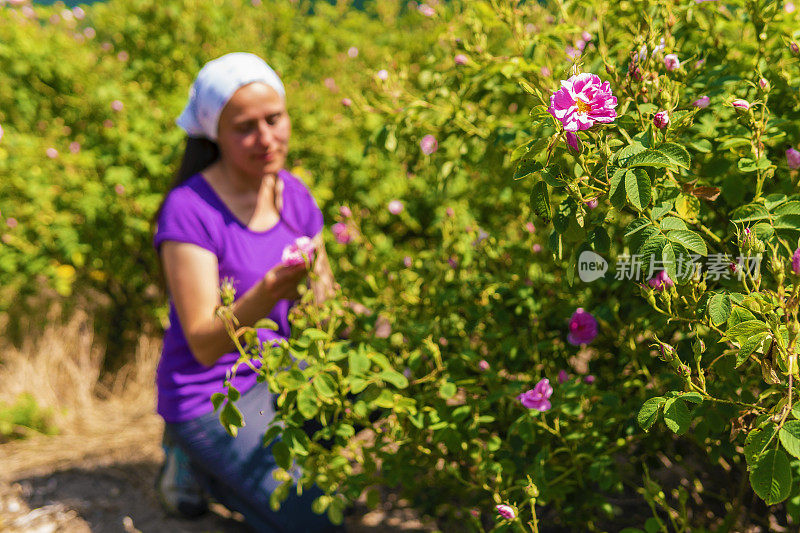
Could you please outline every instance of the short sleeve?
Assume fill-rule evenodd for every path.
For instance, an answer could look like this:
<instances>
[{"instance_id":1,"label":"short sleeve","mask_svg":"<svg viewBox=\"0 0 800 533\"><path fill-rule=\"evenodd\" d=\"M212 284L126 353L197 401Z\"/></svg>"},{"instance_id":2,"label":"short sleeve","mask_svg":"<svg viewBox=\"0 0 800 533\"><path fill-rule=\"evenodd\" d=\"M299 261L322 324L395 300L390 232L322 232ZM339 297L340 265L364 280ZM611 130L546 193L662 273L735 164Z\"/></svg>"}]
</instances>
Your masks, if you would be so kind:
<instances>
[{"instance_id":1,"label":"short sleeve","mask_svg":"<svg viewBox=\"0 0 800 533\"><path fill-rule=\"evenodd\" d=\"M315 200L306 186L299 178L287 173L284 177L285 181L284 195L287 191L291 194L284 197L284 203L288 199L290 203L288 212L284 209L285 215L298 225L297 229L307 236L312 238L322 231L324 224L324 220L323 215Z\"/></svg>"},{"instance_id":2,"label":"short sleeve","mask_svg":"<svg viewBox=\"0 0 800 533\"><path fill-rule=\"evenodd\" d=\"M209 216L207 206L191 189L177 188L170 192L166 198L158 219L154 240L154 246L158 253L162 243L166 241L173 241L194 244L210 251L219 257L219 247L214 238L213 223L213 216Z\"/></svg>"}]
</instances>

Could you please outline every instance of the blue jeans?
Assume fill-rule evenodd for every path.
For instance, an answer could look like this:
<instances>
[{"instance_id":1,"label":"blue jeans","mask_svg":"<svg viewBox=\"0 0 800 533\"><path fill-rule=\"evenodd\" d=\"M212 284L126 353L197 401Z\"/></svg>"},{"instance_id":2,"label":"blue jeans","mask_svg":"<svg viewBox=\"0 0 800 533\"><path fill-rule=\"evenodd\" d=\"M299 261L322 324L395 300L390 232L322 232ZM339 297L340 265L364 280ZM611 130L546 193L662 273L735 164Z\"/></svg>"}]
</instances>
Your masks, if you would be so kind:
<instances>
[{"instance_id":1,"label":"blue jeans","mask_svg":"<svg viewBox=\"0 0 800 533\"><path fill-rule=\"evenodd\" d=\"M229 509L241 513L249 525L256 531L266 533L312 532L316 533L339 532L344 530L332 524L325 515L318 515L312 512L311 503L323 493L315 486L304 490L300 497L293 488L277 513L270 508L270 495L281 483L273 479L272 472L277 469L270 446L263 448L262 438L269 423L275 415L271 394L265 384L256 384L235 403L243 415L246 425L240 429L236 438L231 437L220 424L217 414L213 412L185 422L166 424L165 430L186 453L200 482L214 499Z\"/></svg>"}]
</instances>

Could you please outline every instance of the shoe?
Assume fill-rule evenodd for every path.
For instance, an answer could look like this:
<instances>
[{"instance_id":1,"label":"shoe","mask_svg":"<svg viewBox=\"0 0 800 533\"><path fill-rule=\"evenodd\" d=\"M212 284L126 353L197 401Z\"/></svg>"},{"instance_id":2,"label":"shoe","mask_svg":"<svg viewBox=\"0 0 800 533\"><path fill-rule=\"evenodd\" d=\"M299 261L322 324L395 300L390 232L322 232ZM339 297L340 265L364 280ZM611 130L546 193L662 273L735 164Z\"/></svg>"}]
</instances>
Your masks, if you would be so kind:
<instances>
[{"instance_id":1,"label":"shoe","mask_svg":"<svg viewBox=\"0 0 800 533\"><path fill-rule=\"evenodd\" d=\"M208 511L208 501L199 482L193 472L188 458L181 448L165 434L162 441L165 457L164 463L160 469L154 485L161 505L168 514L183 518L191 519L199 517Z\"/></svg>"}]
</instances>

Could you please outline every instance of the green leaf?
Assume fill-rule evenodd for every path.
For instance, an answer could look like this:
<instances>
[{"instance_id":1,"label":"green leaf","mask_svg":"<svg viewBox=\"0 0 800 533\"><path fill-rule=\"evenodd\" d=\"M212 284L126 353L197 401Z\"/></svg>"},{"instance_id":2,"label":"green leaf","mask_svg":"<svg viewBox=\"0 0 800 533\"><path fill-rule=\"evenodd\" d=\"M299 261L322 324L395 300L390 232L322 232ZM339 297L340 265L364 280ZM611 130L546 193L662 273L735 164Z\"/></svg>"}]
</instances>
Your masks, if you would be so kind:
<instances>
[{"instance_id":1,"label":"green leaf","mask_svg":"<svg viewBox=\"0 0 800 533\"><path fill-rule=\"evenodd\" d=\"M561 187L566 186L568 182L563 176L560 169L559 165L550 165L541 171L541 176L544 181L549 185L553 187Z\"/></svg>"},{"instance_id":2,"label":"green leaf","mask_svg":"<svg viewBox=\"0 0 800 533\"><path fill-rule=\"evenodd\" d=\"M310 439L303 429L295 428L287 428L284 433L280 442L284 442L286 444L293 454L303 456L308 455L308 447L310 443Z\"/></svg>"},{"instance_id":3,"label":"green leaf","mask_svg":"<svg viewBox=\"0 0 800 533\"><path fill-rule=\"evenodd\" d=\"M276 331L280 328L277 323L271 319L265 318L266 319L261 319L255 323L253 327L257 329L267 329Z\"/></svg>"},{"instance_id":4,"label":"green leaf","mask_svg":"<svg viewBox=\"0 0 800 533\"><path fill-rule=\"evenodd\" d=\"M289 470L292 466L291 453L287 444L281 440L276 442L272 446L272 453L275 459L277 465L285 470Z\"/></svg>"},{"instance_id":5,"label":"green leaf","mask_svg":"<svg viewBox=\"0 0 800 533\"><path fill-rule=\"evenodd\" d=\"M758 204L749 204L736 208L730 216L730 222L740 226L745 225L749 225L749 223L761 220L769 219L770 215L766 208L762 205Z\"/></svg>"},{"instance_id":6,"label":"green leaf","mask_svg":"<svg viewBox=\"0 0 800 533\"><path fill-rule=\"evenodd\" d=\"M666 143L659 146L657 150L666 156L674 166L682 167L689 170L691 162L691 157L688 151L684 147L674 143Z\"/></svg>"},{"instance_id":7,"label":"green leaf","mask_svg":"<svg viewBox=\"0 0 800 533\"><path fill-rule=\"evenodd\" d=\"M757 427L749 432L745 440L744 447L744 451L746 462L751 466L757 462L766 448L772 444L778 433L778 429L775 424L770 423L763 427Z\"/></svg>"},{"instance_id":8,"label":"green leaf","mask_svg":"<svg viewBox=\"0 0 800 533\"><path fill-rule=\"evenodd\" d=\"M731 312L731 306L730 297L724 293L715 293L710 299L707 308L709 317L713 325L720 325L726 323Z\"/></svg>"},{"instance_id":9,"label":"green leaf","mask_svg":"<svg viewBox=\"0 0 800 533\"><path fill-rule=\"evenodd\" d=\"M408 379L402 374L396 371L390 370L384 370L377 375L378 378L390 383L399 389L407 388L408 384Z\"/></svg>"},{"instance_id":10,"label":"green leaf","mask_svg":"<svg viewBox=\"0 0 800 533\"><path fill-rule=\"evenodd\" d=\"M637 421L642 429L646 431L650 429L657 419L659 410L666 401L665 397L655 397L647 400L642 406L637 416Z\"/></svg>"},{"instance_id":11,"label":"green leaf","mask_svg":"<svg viewBox=\"0 0 800 533\"><path fill-rule=\"evenodd\" d=\"M370 361L363 349L359 348L360 349L351 351L348 356L349 375L361 375L368 371L371 365Z\"/></svg>"},{"instance_id":12,"label":"green leaf","mask_svg":"<svg viewBox=\"0 0 800 533\"><path fill-rule=\"evenodd\" d=\"M684 284L690 280L692 273L692 257L688 250L678 243L672 243L668 242L664 247L662 253L662 260L669 276L672 280L680 284Z\"/></svg>"},{"instance_id":13,"label":"green leaf","mask_svg":"<svg viewBox=\"0 0 800 533\"><path fill-rule=\"evenodd\" d=\"M789 460L785 452L779 449L774 449L766 452L758 461L750 474L750 483L755 493L768 505L774 505L786 499L789 495L792 482L791 467Z\"/></svg>"},{"instance_id":14,"label":"green leaf","mask_svg":"<svg viewBox=\"0 0 800 533\"><path fill-rule=\"evenodd\" d=\"M548 221L552 218L549 195L547 185L544 181L538 181L533 188L530 199L531 207L536 214L547 221Z\"/></svg>"},{"instance_id":15,"label":"green leaf","mask_svg":"<svg viewBox=\"0 0 800 533\"><path fill-rule=\"evenodd\" d=\"M530 159L525 159L521 161L516 170L513 177L514 180L518 180L526 178L542 170L543 166L542 164L534 160Z\"/></svg>"},{"instance_id":16,"label":"green leaf","mask_svg":"<svg viewBox=\"0 0 800 533\"><path fill-rule=\"evenodd\" d=\"M748 338L759 333L769 331L768 326L763 321L757 320L747 320L747 321L739 323L727 330L726 335L728 338L735 339L742 337Z\"/></svg>"},{"instance_id":17,"label":"green leaf","mask_svg":"<svg viewBox=\"0 0 800 533\"><path fill-rule=\"evenodd\" d=\"M738 368L740 366L749 359L750 355L759 347L768 334L766 333L761 333L747 338L742 342L738 353L737 353L735 366Z\"/></svg>"},{"instance_id":18,"label":"green leaf","mask_svg":"<svg viewBox=\"0 0 800 533\"><path fill-rule=\"evenodd\" d=\"M691 402L697 404L701 404L703 401L703 396L696 392L690 392L679 395L682 400Z\"/></svg>"},{"instance_id":19,"label":"green leaf","mask_svg":"<svg viewBox=\"0 0 800 533\"><path fill-rule=\"evenodd\" d=\"M625 166L630 167L644 167L667 168L674 166L670 158L660 151L651 149L634 155L627 160Z\"/></svg>"},{"instance_id":20,"label":"green leaf","mask_svg":"<svg viewBox=\"0 0 800 533\"><path fill-rule=\"evenodd\" d=\"M659 224L663 232L664 231L673 230L677 229L684 230L688 229L686 223L682 219L672 216L668 216L659 221Z\"/></svg>"},{"instance_id":21,"label":"green leaf","mask_svg":"<svg viewBox=\"0 0 800 533\"><path fill-rule=\"evenodd\" d=\"M439 391L439 395L444 399L448 399L452 397L456 394L457 390L457 386L453 383L449 381L446 381L440 386Z\"/></svg>"},{"instance_id":22,"label":"green leaf","mask_svg":"<svg viewBox=\"0 0 800 533\"><path fill-rule=\"evenodd\" d=\"M219 392L212 394L211 399L214 410L215 412L220 407L222 403L226 398L226 396L222 393Z\"/></svg>"},{"instance_id":23,"label":"green leaf","mask_svg":"<svg viewBox=\"0 0 800 533\"><path fill-rule=\"evenodd\" d=\"M678 435L685 433L688 428L691 421L691 417L685 402L679 398L672 398L667 400L664 406L664 421L668 428Z\"/></svg>"},{"instance_id":24,"label":"green leaf","mask_svg":"<svg viewBox=\"0 0 800 533\"><path fill-rule=\"evenodd\" d=\"M292 369L287 372L280 372L276 378L278 385L283 389L288 391L297 390L308 382L302 372L296 369Z\"/></svg>"},{"instance_id":25,"label":"green leaf","mask_svg":"<svg viewBox=\"0 0 800 533\"><path fill-rule=\"evenodd\" d=\"M628 199L632 205L640 211L649 205L651 198L651 184L650 179L646 171L640 168L628 170L625 175L625 188Z\"/></svg>"},{"instance_id":26,"label":"green leaf","mask_svg":"<svg viewBox=\"0 0 800 533\"><path fill-rule=\"evenodd\" d=\"M335 396L338 389L337 385L333 377L326 372L322 372L314 377L312 383L317 392L323 397L329 398Z\"/></svg>"},{"instance_id":27,"label":"green leaf","mask_svg":"<svg viewBox=\"0 0 800 533\"><path fill-rule=\"evenodd\" d=\"M325 332L321 330L314 328L306 328L302 333L302 335L312 341L325 340L329 339L329 335Z\"/></svg>"},{"instance_id":28,"label":"green leaf","mask_svg":"<svg viewBox=\"0 0 800 533\"><path fill-rule=\"evenodd\" d=\"M707 249L706 244L700 235L693 231L689 230L670 230L667 234L667 238L671 241L680 244L690 251L703 256L707 256Z\"/></svg>"},{"instance_id":29,"label":"green leaf","mask_svg":"<svg viewBox=\"0 0 800 533\"><path fill-rule=\"evenodd\" d=\"M305 419L311 419L316 415L319 408L318 398L313 387L308 385L300 389L297 398L297 406L300 413Z\"/></svg>"},{"instance_id":30,"label":"green leaf","mask_svg":"<svg viewBox=\"0 0 800 533\"><path fill-rule=\"evenodd\" d=\"M793 420L785 422L779 433L780 442L788 453L797 458L800 458L800 421Z\"/></svg>"},{"instance_id":31,"label":"green leaf","mask_svg":"<svg viewBox=\"0 0 800 533\"><path fill-rule=\"evenodd\" d=\"M369 385L369 381L361 377L353 376L349 376L347 380L349 384L351 392L357 394L361 392Z\"/></svg>"},{"instance_id":32,"label":"green leaf","mask_svg":"<svg viewBox=\"0 0 800 533\"><path fill-rule=\"evenodd\" d=\"M223 426L232 437L236 437L239 428L244 426L244 421L241 412L234 404L227 402L220 413L220 420Z\"/></svg>"},{"instance_id":33,"label":"green leaf","mask_svg":"<svg viewBox=\"0 0 800 533\"><path fill-rule=\"evenodd\" d=\"M266 447L270 445L275 438L279 436L282 430L280 426L276 425L270 427L265 433L262 437L262 447Z\"/></svg>"}]
</instances>

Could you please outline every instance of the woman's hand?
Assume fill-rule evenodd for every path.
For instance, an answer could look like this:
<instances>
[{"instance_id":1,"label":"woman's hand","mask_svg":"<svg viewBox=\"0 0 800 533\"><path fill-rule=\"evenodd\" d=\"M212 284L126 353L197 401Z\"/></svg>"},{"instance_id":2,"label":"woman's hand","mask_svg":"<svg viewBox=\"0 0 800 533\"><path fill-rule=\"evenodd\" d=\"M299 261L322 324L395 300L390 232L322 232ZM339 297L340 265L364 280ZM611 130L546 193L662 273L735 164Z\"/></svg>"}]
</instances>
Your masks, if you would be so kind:
<instances>
[{"instance_id":1,"label":"woman's hand","mask_svg":"<svg viewBox=\"0 0 800 533\"><path fill-rule=\"evenodd\" d=\"M279 264L267 272L264 276L264 283L268 292L274 296L276 300L281 299L296 299L299 297L298 286L308 274L308 269L305 263L291 265Z\"/></svg>"}]
</instances>

